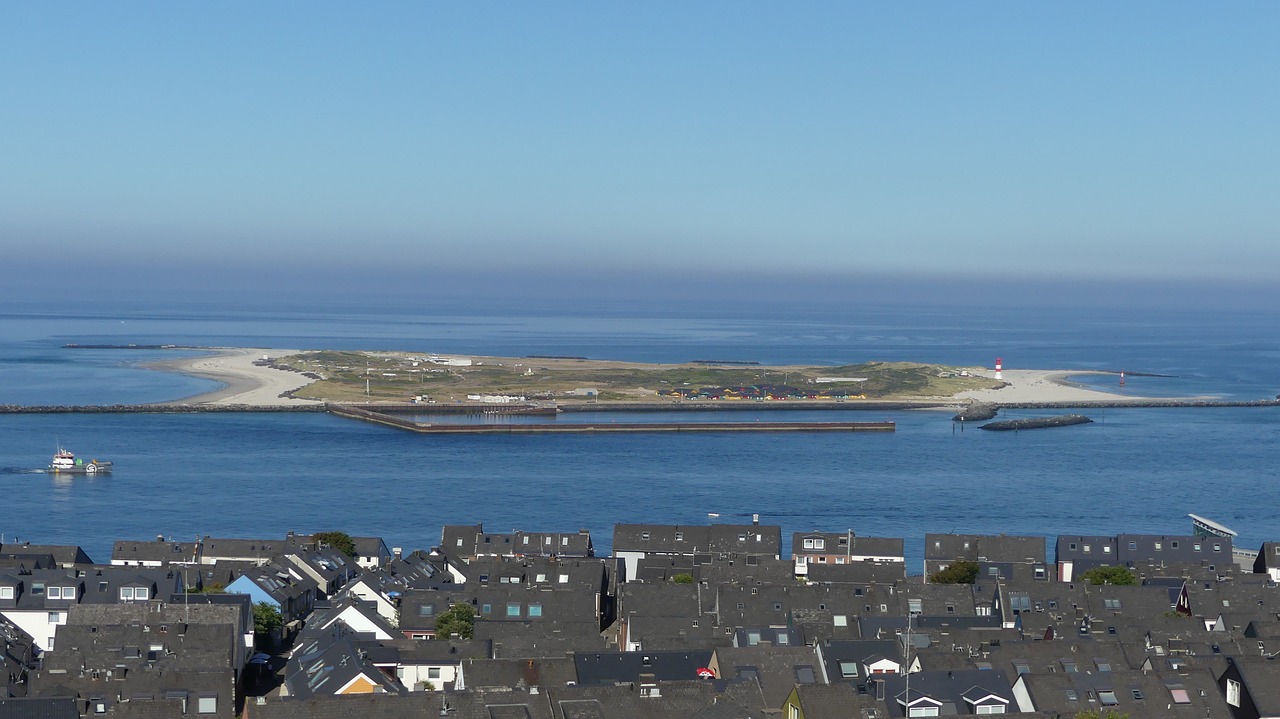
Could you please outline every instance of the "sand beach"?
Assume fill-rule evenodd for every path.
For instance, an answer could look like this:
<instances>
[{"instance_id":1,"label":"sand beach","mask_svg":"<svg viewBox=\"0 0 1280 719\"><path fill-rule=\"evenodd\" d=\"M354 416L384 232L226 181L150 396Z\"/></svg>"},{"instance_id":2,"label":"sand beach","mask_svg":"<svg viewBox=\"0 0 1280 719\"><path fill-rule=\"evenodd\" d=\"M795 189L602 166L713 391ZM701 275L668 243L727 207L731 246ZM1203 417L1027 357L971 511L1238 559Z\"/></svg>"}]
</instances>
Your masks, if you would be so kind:
<instances>
[{"instance_id":1,"label":"sand beach","mask_svg":"<svg viewBox=\"0 0 1280 719\"><path fill-rule=\"evenodd\" d=\"M145 366L151 369L176 372L218 381L226 386L216 391L174 401L166 404L190 404L278 406L321 404L316 401L279 396L283 393L296 390L314 381L296 372L255 364L264 357L275 359L301 352L296 350L253 348L219 348L211 355L149 363Z\"/></svg>"}]
</instances>

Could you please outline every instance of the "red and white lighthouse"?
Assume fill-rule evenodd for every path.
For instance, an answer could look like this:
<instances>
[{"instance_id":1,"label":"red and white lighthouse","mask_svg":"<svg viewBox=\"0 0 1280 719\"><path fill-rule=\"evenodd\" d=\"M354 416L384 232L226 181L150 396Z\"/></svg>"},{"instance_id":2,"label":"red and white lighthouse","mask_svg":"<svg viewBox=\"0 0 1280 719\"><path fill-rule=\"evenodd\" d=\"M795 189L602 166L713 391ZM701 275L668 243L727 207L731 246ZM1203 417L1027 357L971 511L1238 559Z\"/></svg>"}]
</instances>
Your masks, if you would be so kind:
<instances>
[{"instance_id":1,"label":"red and white lighthouse","mask_svg":"<svg viewBox=\"0 0 1280 719\"><path fill-rule=\"evenodd\" d=\"M995 373L994 378L998 380L1002 380L1002 358L997 357L995 361Z\"/></svg>"}]
</instances>

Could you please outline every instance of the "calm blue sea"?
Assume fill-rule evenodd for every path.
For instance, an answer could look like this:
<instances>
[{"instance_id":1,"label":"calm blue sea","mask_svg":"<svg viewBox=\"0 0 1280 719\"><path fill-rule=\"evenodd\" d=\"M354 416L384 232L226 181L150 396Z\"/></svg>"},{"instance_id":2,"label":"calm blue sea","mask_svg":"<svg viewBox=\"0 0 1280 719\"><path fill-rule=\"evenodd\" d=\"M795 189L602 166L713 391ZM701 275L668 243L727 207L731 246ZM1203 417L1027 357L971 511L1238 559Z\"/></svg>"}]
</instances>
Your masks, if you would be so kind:
<instances>
[{"instance_id":1,"label":"calm blue sea","mask_svg":"<svg viewBox=\"0 0 1280 719\"><path fill-rule=\"evenodd\" d=\"M591 530L598 550L607 553L614 522L706 523L711 511L722 521L747 522L753 512L789 532L817 529L906 538L911 571L919 572L925 531L1037 534L1142 532L1189 533L1188 511L1207 516L1236 529L1245 548L1278 538L1280 409L1142 409L1093 412L1094 425L1016 434L960 430L938 412L873 412L856 419L894 419L896 434L641 434L586 436L421 436L322 415L0 415L0 481L5 484L4 540L79 544L106 562L114 538L256 536L339 528L355 534L375 534L408 549L438 544L441 524L479 522L498 530ZM1233 399L1265 399L1280 393L1280 315L1003 309L983 312L942 307L793 308L674 305L656 301L642 306L498 303L415 307L172 305L8 303L0 314L0 404L140 403L180 398L217 388L216 383L135 367L141 361L174 356L162 351L62 349L64 343L378 349L516 356L533 354L655 361L708 359L833 365L870 360L905 360L988 366L1000 355L1008 368L1122 369L1168 377L1130 376L1125 391L1145 395L1216 395ZM57 444L116 462L112 476L71 479L30 472L45 465ZM1086 380L1114 389L1114 377Z\"/></svg>"}]
</instances>

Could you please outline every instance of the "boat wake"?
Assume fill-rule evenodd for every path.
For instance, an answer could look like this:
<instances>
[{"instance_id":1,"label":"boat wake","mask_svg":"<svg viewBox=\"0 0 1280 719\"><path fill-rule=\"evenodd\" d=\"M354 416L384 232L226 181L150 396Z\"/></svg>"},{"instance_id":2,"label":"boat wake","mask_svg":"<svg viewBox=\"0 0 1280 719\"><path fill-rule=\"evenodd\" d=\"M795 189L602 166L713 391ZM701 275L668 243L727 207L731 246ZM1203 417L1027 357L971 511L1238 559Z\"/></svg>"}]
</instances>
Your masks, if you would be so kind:
<instances>
[{"instance_id":1,"label":"boat wake","mask_svg":"<svg viewBox=\"0 0 1280 719\"><path fill-rule=\"evenodd\" d=\"M0 474L48 474L47 470L41 469L36 469L24 467L0 467Z\"/></svg>"}]
</instances>

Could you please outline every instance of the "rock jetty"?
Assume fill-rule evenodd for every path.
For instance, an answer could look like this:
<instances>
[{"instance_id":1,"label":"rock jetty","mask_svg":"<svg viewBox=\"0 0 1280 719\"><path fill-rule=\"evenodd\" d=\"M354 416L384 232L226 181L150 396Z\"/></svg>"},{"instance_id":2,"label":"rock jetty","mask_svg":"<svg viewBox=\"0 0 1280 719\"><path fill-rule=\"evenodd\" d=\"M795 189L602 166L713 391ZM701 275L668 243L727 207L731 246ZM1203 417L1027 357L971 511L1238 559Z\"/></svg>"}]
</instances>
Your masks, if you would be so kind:
<instances>
[{"instance_id":1,"label":"rock jetty","mask_svg":"<svg viewBox=\"0 0 1280 719\"><path fill-rule=\"evenodd\" d=\"M1083 415L1075 414L1068 414L1059 416L1010 420L1005 420L987 423L979 426L980 429L996 431L1006 431L1058 427L1092 423L1091 419Z\"/></svg>"}]
</instances>

